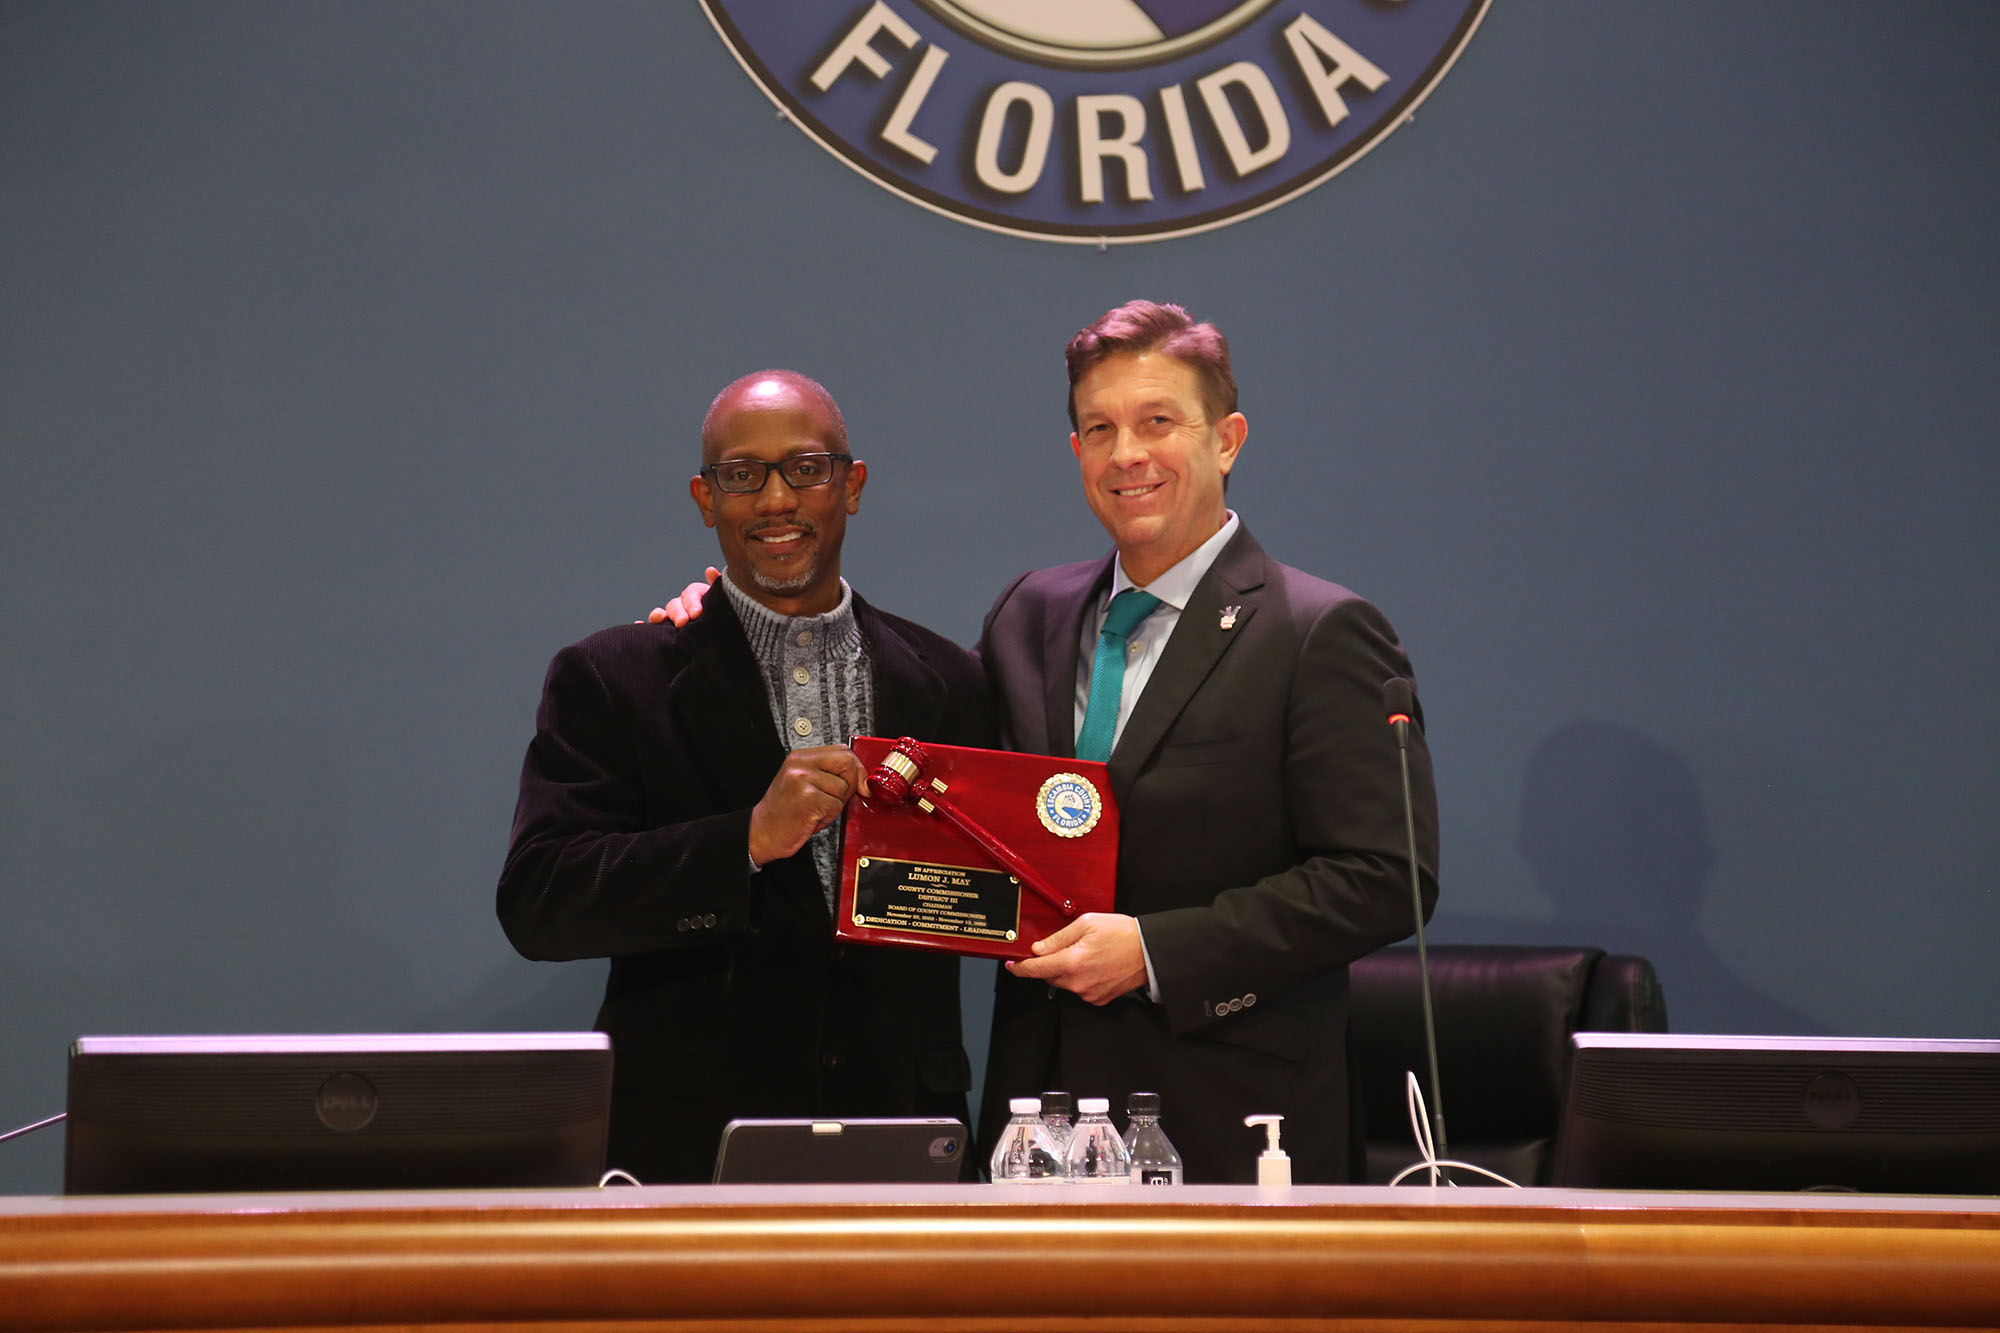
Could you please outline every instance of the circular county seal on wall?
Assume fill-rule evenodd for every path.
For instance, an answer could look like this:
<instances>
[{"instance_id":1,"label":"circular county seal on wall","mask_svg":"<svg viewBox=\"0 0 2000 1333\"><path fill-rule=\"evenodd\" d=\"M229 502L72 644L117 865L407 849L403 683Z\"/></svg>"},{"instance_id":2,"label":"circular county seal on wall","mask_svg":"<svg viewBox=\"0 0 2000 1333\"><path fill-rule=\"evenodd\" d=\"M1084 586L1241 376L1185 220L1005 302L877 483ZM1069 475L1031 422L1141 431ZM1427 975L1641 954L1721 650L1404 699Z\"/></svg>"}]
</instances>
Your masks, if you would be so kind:
<instances>
[{"instance_id":1,"label":"circular county seal on wall","mask_svg":"<svg viewBox=\"0 0 2000 1333\"><path fill-rule=\"evenodd\" d=\"M1485 0L702 0L712 23L756 83L816 142L875 181L912 202L977 226L1038 239L1084 243L1150 241L1212 229L1275 207L1329 179L1405 121L1456 59L1486 10Z\"/></svg>"}]
</instances>

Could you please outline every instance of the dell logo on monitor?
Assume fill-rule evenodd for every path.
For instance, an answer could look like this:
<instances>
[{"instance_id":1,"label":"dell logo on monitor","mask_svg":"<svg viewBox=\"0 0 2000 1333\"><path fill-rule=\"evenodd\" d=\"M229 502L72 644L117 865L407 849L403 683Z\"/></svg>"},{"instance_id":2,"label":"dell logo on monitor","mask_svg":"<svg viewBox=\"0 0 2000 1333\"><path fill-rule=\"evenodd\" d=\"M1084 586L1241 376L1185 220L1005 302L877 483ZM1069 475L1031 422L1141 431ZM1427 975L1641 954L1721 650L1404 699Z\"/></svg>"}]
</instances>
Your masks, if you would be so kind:
<instances>
[{"instance_id":1,"label":"dell logo on monitor","mask_svg":"<svg viewBox=\"0 0 2000 1333\"><path fill-rule=\"evenodd\" d=\"M359 1073L343 1072L329 1076L320 1086L315 1097L315 1110L321 1122L336 1133L353 1133L365 1128L375 1117L379 1104L378 1094L370 1081Z\"/></svg>"},{"instance_id":2,"label":"dell logo on monitor","mask_svg":"<svg viewBox=\"0 0 2000 1333\"><path fill-rule=\"evenodd\" d=\"M1859 1089L1851 1078L1841 1072L1829 1070L1819 1074L1810 1081L1805 1089L1803 1107L1806 1116L1814 1125L1827 1129L1843 1129L1852 1125L1860 1114L1862 1101Z\"/></svg>"}]
</instances>

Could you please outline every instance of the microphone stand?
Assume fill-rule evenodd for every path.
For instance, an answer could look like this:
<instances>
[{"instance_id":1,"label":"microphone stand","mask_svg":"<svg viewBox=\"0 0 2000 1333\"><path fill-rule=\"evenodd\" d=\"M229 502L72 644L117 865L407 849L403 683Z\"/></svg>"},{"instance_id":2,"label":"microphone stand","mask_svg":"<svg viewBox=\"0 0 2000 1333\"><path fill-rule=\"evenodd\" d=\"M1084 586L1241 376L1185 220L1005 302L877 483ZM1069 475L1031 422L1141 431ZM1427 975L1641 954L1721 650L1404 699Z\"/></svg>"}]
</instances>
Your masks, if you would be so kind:
<instances>
[{"instance_id":1,"label":"microphone stand","mask_svg":"<svg viewBox=\"0 0 2000 1333\"><path fill-rule=\"evenodd\" d=\"M1436 1160L1448 1158L1434 1020L1421 899L1408 749L1408 735L1411 719L1405 709L1395 709L1389 719L1398 744L1403 801L1406 819L1407 849L1416 943L1419 961L1423 1022L1431 1089L1430 1117ZM1444 1172L1439 1168L1433 1167L1433 1184Z\"/></svg>"}]
</instances>

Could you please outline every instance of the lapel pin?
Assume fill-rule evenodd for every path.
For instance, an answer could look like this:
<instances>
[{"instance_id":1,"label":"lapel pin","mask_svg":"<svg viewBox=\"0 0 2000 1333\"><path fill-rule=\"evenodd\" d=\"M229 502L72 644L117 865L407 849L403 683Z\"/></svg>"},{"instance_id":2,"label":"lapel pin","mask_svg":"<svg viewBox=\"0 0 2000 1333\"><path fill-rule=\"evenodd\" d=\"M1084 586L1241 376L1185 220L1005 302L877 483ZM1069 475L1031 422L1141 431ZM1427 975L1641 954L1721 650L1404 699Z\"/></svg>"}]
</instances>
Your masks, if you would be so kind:
<instances>
[{"instance_id":1,"label":"lapel pin","mask_svg":"<svg viewBox=\"0 0 2000 1333\"><path fill-rule=\"evenodd\" d=\"M1219 628L1224 631L1233 630L1240 607L1235 604L1222 609L1219 621Z\"/></svg>"}]
</instances>

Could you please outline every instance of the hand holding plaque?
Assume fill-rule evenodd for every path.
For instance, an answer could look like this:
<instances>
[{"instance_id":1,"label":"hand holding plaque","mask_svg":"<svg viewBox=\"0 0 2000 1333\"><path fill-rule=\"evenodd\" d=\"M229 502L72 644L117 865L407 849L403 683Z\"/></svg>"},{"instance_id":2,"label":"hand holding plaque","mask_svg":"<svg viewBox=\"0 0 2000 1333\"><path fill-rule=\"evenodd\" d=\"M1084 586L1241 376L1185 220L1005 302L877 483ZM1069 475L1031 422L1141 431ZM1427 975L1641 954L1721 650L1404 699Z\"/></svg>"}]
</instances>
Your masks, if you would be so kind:
<instances>
[{"instance_id":1,"label":"hand holding plaque","mask_svg":"<svg viewBox=\"0 0 2000 1333\"><path fill-rule=\"evenodd\" d=\"M853 750L870 772L870 796L848 802L835 933L841 938L1002 958L1028 958L1032 941L1057 931L1081 913L1110 910L1115 891L1117 820L1104 763L857 736Z\"/></svg>"}]
</instances>

